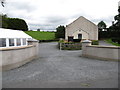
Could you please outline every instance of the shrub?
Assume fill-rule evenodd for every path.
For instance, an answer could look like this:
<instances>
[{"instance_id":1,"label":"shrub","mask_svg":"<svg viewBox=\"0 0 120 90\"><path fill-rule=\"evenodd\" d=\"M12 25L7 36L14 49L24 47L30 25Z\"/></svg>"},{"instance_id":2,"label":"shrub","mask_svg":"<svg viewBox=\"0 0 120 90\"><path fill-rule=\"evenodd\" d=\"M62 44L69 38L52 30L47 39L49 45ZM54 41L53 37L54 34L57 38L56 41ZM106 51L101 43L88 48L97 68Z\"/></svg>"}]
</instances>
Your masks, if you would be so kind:
<instances>
[{"instance_id":1,"label":"shrub","mask_svg":"<svg viewBox=\"0 0 120 90\"><path fill-rule=\"evenodd\" d=\"M116 43L120 44L120 38L112 38L112 41Z\"/></svg>"},{"instance_id":2,"label":"shrub","mask_svg":"<svg viewBox=\"0 0 120 90\"><path fill-rule=\"evenodd\" d=\"M73 39L73 42L80 42L82 40L80 39Z\"/></svg>"},{"instance_id":3,"label":"shrub","mask_svg":"<svg viewBox=\"0 0 120 90\"><path fill-rule=\"evenodd\" d=\"M82 45L81 45L80 41L79 43L71 42L66 42L63 40L62 40L58 42L58 47L60 50L60 46L63 51L64 50L81 50ZM60 45L60 44L61 44L62 45Z\"/></svg>"},{"instance_id":4,"label":"shrub","mask_svg":"<svg viewBox=\"0 0 120 90\"><path fill-rule=\"evenodd\" d=\"M92 43L92 45L99 45L99 41L97 40L93 40Z\"/></svg>"}]
</instances>

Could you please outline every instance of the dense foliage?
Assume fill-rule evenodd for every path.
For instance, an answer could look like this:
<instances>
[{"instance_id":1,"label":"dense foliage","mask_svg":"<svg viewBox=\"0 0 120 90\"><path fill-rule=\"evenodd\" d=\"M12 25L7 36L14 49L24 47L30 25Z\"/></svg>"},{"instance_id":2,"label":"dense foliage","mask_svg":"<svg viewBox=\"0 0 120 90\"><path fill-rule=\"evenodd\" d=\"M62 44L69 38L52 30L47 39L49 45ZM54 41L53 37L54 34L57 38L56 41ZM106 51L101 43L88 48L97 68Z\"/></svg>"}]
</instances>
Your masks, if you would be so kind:
<instances>
[{"instance_id":1,"label":"dense foliage","mask_svg":"<svg viewBox=\"0 0 120 90\"><path fill-rule=\"evenodd\" d=\"M5 15L0 15L2 18L2 28L11 29L17 30L28 31L28 27L26 22L22 19L16 18L10 18Z\"/></svg>"},{"instance_id":2,"label":"dense foliage","mask_svg":"<svg viewBox=\"0 0 120 90\"><path fill-rule=\"evenodd\" d=\"M56 29L57 31L55 35L56 38L65 38L65 27L60 25L60 27L59 25Z\"/></svg>"},{"instance_id":3,"label":"dense foliage","mask_svg":"<svg viewBox=\"0 0 120 90\"><path fill-rule=\"evenodd\" d=\"M92 40L92 45L99 45L99 41L97 40Z\"/></svg>"},{"instance_id":4,"label":"dense foliage","mask_svg":"<svg viewBox=\"0 0 120 90\"><path fill-rule=\"evenodd\" d=\"M120 6L118 10L118 15L115 16L114 19L115 20L112 25L113 26L111 26L108 28L99 28L99 39L112 38L110 39L114 42L120 43ZM97 27L102 26L104 25L103 21L101 24L101 21L98 25L99 26ZM104 31L102 30L105 29Z\"/></svg>"},{"instance_id":5,"label":"dense foliage","mask_svg":"<svg viewBox=\"0 0 120 90\"><path fill-rule=\"evenodd\" d=\"M98 23L98 27L99 31L101 31L107 27L106 23L103 21L102 21Z\"/></svg>"}]
</instances>

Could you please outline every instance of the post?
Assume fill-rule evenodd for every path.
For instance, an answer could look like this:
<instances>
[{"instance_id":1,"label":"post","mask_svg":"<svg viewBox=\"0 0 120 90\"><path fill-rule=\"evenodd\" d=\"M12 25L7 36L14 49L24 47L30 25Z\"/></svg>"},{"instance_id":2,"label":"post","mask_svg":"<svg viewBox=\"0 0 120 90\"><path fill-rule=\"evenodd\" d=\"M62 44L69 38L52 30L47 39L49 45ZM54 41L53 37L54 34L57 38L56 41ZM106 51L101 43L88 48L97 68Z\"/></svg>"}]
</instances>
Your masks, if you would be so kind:
<instances>
[{"instance_id":1,"label":"post","mask_svg":"<svg viewBox=\"0 0 120 90\"><path fill-rule=\"evenodd\" d=\"M62 49L62 45L61 44L63 43L60 43L60 52Z\"/></svg>"},{"instance_id":2,"label":"post","mask_svg":"<svg viewBox=\"0 0 120 90\"><path fill-rule=\"evenodd\" d=\"M36 52L36 56L40 55L39 54L39 44L38 40L32 39L33 40L28 40L28 45L34 45Z\"/></svg>"},{"instance_id":3,"label":"post","mask_svg":"<svg viewBox=\"0 0 120 90\"><path fill-rule=\"evenodd\" d=\"M82 40L82 56L86 55L86 46L91 45L92 41L88 40L84 40L83 42Z\"/></svg>"}]
</instances>

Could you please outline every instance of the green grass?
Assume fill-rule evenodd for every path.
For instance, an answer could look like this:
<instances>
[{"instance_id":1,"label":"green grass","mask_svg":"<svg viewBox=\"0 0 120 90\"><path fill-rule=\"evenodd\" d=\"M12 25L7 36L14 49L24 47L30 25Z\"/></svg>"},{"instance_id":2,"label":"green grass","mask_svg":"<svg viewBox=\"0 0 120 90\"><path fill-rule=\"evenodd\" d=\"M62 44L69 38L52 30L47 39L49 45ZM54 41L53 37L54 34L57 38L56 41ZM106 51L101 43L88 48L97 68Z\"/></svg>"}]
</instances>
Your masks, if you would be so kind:
<instances>
[{"instance_id":1,"label":"green grass","mask_svg":"<svg viewBox=\"0 0 120 90\"><path fill-rule=\"evenodd\" d=\"M112 42L112 40L110 39L108 39L104 41L106 41L106 42L116 46L120 46L120 44Z\"/></svg>"},{"instance_id":2,"label":"green grass","mask_svg":"<svg viewBox=\"0 0 120 90\"><path fill-rule=\"evenodd\" d=\"M40 40L54 40L55 38L55 32L47 32L33 31L25 31L25 33L29 35L35 39Z\"/></svg>"}]
</instances>

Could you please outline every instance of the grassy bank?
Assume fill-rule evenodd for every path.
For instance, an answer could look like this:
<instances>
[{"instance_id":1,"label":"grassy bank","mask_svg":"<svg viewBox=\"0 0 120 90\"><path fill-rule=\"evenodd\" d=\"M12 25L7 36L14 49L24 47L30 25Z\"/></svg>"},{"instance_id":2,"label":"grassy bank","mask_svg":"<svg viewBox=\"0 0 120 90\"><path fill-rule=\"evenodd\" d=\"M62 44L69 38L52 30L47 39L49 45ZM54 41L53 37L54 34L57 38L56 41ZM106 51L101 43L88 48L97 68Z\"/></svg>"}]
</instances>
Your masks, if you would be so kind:
<instances>
[{"instance_id":1,"label":"grassy bank","mask_svg":"<svg viewBox=\"0 0 120 90\"><path fill-rule=\"evenodd\" d=\"M35 39L40 40L54 40L55 38L55 32L47 32L33 31L25 31L25 33L29 35Z\"/></svg>"},{"instance_id":2,"label":"grassy bank","mask_svg":"<svg viewBox=\"0 0 120 90\"><path fill-rule=\"evenodd\" d=\"M108 39L104 41L106 41L106 42L116 46L120 46L120 44L112 42L112 40L110 39Z\"/></svg>"}]
</instances>

